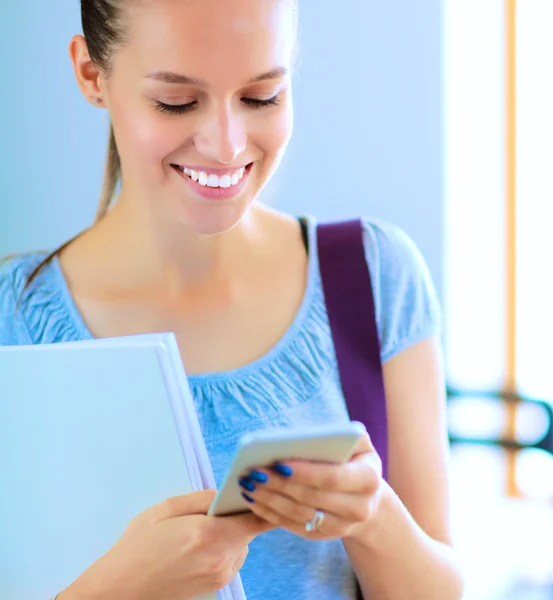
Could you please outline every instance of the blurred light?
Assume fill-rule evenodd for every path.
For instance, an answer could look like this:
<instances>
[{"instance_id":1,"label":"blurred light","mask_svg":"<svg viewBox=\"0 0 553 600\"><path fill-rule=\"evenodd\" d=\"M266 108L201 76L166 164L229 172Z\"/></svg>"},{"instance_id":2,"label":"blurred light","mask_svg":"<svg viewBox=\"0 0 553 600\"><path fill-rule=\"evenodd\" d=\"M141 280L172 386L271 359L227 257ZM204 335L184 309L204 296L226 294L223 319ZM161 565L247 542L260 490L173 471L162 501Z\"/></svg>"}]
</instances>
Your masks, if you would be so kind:
<instances>
[{"instance_id":1,"label":"blurred light","mask_svg":"<svg viewBox=\"0 0 553 600\"><path fill-rule=\"evenodd\" d=\"M483 441L499 441L504 438L509 404L499 398L471 396L463 397L453 397L448 403L448 424L450 434L454 437ZM517 405L515 417L515 439L510 441L515 441L523 445L535 445L543 440L551 425L549 415L545 407L534 401L522 401Z\"/></svg>"},{"instance_id":2,"label":"blurred light","mask_svg":"<svg viewBox=\"0 0 553 600\"><path fill-rule=\"evenodd\" d=\"M550 426L550 421L549 414L543 406L535 402L524 402L518 405L517 409L515 427L517 441L523 444L529 445L538 443L544 438Z\"/></svg>"},{"instance_id":3,"label":"blurred light","mask_svg":"<svg viewBox=\"0 0 553 600\"><path fill-rule=\"evenodd\" d=\"M464 398L453 398L448 404L449 429L451 434L457 437L485 439L498 439L503 433L505 426L505 410L501 401L489 398L468 397Z\"/></svg>"},{"instance_id":4,"label":"blurred light","mask_svg":"<svg viewBox=\"0 0 553 600\"><path fill-rule=\"evenodd\" d=\"M489 504L493 505L497 498L501 496L505 486L504 450L491 446L478 446L466 444L456 444L451 448L452 466L452 501L456 506L456 510L463 514L480 511L484 505Z\"/></svg>"},{"instance_id":5,"label":"blurred light","mask_svg":"<svg viewBox=\"0 0 553 600\"><path fill-rule=\"evenodd\" d=\"M528 449L520 452L517 458L517 463L516 476L517 484L521 492L534 499L553 499L553 456L543 450L535 449Z\"/></svg>"}]
</instances>

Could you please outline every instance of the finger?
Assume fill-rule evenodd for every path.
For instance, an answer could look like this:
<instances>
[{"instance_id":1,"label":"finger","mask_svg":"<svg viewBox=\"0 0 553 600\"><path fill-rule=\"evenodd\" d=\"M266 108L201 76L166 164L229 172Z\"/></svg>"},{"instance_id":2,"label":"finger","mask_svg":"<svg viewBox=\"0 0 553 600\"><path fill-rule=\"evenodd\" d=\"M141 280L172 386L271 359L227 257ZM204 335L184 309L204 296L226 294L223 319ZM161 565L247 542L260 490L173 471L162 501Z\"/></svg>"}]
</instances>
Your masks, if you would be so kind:
<instances>
[{"instance_id":1,"label":"finger","mask_svg":"<svg viewBox=\"0 0 553 600\"><path fill-rule=\"evenodd\" d=\"M249 495L255 503L264 506L281 515L299 523L304 523L312 518L315 510L321 510L327 514L332 515L341 521L356 524L367 521L370 515L371 509L370 497L366 495L342 494L317 491L297 485L291 496L285 495L265 489L259 489Z\"/></svg>"},{"instance_id":2,"label":"finger","mask_svg":"<svg viewBox=\"0 0 553 600\"><path fill-rule=\"evenodd\" d=\"M256 536L275 528L273 524L263 519L252 511L247 513L223 517L212 517L224 523L225 528L231 537L244 537L247 543L251 542Z\"/></svg>"},{"instance_id":3,"label":"finger","mask_svg":"<svg viewBox=\"0 0 553 600\"><path fill-rule=\"evenodd\" d=\"M363 453L370 452L376 452L374 446L370 437L368 433L366 433L359 439L354 449L353 456Z\"/></svg>"},{"instance_id":4,"label":"finger","mask_svg":"<svg viewBox=\"0 0 553 600\"><path fill-rule=\"evenodd\" d=\"M353 456L350 462L354 463L359 462L365 462L371 466L378 476L378 477L382 477L382 462L379 455L376 451L370 451L372 452L361 453Z\"/></svg>"},{"instance_id":5,"label":"finger","mask_svg":"<svg viewBox=\"0 0 553 600\"><path fill-rule=\"evenodd\" d=\"M162 521L166 519L190 515L206 515L216 495L216 490L204 490L202 491L176 496L170 497L159 503L150 507L138 516L138 518L156 522Z\"/></svg>"},{"instance_id":6,"label":"finger","mask_svg":"<svg viewBox=\"0 0 553 600\"><path fill-rule=\"evenodd\" d=\"M312 520L315 514L315 509L293 503L288 500L289 504L283 503L284 508L280 507L277 511L268 506L261 503L255 502L251 505L251 510L261 518L270 523L275 527L283 528L297 535L308 539L317 540L340 538L347 534L351 526L344 521L329 513L325 513L324 520L320 527L317 530L308 532L305 525Z\"/></svg>"},{"instance_id":7,"label":"finger","mask_svg":"<svg viewBox=\"0 0 553 600\"><path fill-rule=\"evenodd\" d=\"M334 464L299 461L289 461L285 463L292 468L292 476L285 477L259 469L267 475L268 481L261 485L293 497L298 485L320 491L355 494L369 494L377 488L380 480L381 468L381 461L376 453L366 453L347 463L338 465Z\"/></svg>"}]
</instances>

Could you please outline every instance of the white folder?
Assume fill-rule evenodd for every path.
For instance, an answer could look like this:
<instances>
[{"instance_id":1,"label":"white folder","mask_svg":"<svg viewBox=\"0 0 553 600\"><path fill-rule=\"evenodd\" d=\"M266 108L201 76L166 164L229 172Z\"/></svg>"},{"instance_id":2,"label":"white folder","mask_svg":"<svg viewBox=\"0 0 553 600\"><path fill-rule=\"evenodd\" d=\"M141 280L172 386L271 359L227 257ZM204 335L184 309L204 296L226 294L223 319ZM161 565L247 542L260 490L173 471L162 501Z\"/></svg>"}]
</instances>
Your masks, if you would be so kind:
<instances>
[{"instance_id":1,"label":"white folder","mask_svg":"<svg viewBox=\"0 0 553 600\"><path fill-rule=\"evenodd\" d=\"M149 507L169 497L215 487L212 469L174 335L165 333L45 345L0 347L0 599L5 600L46 600L69 585L117 541L132 518ZM216 593L203 596L201 600L246 600L238 575L230 585Z\"/></svg>"}]
</instances>

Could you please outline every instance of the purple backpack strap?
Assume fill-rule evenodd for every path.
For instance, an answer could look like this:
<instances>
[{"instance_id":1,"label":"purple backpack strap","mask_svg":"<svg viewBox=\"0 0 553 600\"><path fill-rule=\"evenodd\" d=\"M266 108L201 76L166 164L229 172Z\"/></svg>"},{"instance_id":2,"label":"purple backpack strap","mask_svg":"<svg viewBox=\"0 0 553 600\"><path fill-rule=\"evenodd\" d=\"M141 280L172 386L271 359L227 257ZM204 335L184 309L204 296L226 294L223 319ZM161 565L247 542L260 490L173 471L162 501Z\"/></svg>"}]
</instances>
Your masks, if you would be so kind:
<instances>
[{"instance_id":1,"label":"purple backpack strap","mask_svg":"<svg viewBox=\"0 0 553 600\"><path fill-rule=\"evenodd\" d=\"M384 479L388 478L388 443L386 405L379 341L370 274L366 260L363 239L363 226L360 220L320 224L317 229L318 256L326 307L334 344L342 389L351 419L364 424L382 461Z\"/></svg>"}]
</instances>

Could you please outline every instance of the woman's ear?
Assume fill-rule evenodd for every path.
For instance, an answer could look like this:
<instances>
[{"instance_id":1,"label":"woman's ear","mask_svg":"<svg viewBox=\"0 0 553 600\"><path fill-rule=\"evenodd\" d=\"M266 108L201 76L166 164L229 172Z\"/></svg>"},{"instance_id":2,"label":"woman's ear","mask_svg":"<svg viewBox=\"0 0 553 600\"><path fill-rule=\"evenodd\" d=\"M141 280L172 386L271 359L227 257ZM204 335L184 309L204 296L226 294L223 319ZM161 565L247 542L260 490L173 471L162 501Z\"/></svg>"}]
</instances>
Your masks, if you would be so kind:
<instances>
[{"instance_id":1,"label":"woman's ear","mask_svg":"<svg viewBox=\"0 0 553 600\"><path fill-rule=\"evenodd\" d=\"M101 76L99 71L92 61L90 57L85 39L82 35L76 35L70 40L69 52L77 82L82 93L87 100L97 106L101 104L103 100L100 82Z\"/></svg>"}]
</instances>

